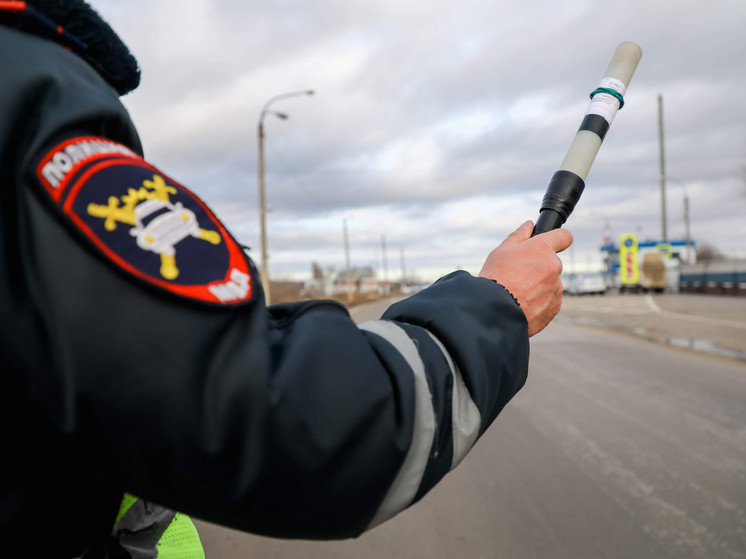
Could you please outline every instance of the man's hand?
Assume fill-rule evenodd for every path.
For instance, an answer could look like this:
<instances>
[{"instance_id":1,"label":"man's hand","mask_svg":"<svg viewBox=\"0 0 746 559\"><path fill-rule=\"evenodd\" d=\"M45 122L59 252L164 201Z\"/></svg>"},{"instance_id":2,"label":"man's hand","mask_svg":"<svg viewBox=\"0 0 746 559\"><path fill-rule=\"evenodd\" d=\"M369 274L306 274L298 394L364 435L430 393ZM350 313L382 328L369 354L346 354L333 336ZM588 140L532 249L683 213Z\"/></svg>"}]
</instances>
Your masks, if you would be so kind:
<instances>
[{"instance_id":1,"label":"man's hand","mask_svg":"<svg viewBox=\"0 0 746 559\"><path fill-rule=\"evenodd\" d=\"M560 310L563 289L560 277L562 270L562 263L556 253L566 249L572 244L572 235L568 230L557 229L532 237L533 225L532 221L527 221L511 234L495 249L490 253L479 275L496 281L507 289L518 301L528 321L529 336L536 334L545 328Z\"/></svg>"}]
</instances>

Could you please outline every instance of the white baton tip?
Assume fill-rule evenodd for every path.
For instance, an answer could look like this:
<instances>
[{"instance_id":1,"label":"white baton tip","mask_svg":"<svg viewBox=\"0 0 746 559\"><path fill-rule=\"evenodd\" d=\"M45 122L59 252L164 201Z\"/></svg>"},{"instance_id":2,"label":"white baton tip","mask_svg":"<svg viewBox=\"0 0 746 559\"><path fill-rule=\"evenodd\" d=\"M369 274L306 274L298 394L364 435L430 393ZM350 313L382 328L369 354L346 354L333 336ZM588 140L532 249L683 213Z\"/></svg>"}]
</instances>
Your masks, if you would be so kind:
<instances>
[{"instance_id":1,"label":"white baton tip","mask_svg":"<svg viewBox=\"0 0 746 559\"><path fill-rule=\"evenodd\" d=\"M617 48L604 76L618 79L628 86L642 56L642 50L639 45L633 42L622 42Z\"/></svg>"}]
</instances>

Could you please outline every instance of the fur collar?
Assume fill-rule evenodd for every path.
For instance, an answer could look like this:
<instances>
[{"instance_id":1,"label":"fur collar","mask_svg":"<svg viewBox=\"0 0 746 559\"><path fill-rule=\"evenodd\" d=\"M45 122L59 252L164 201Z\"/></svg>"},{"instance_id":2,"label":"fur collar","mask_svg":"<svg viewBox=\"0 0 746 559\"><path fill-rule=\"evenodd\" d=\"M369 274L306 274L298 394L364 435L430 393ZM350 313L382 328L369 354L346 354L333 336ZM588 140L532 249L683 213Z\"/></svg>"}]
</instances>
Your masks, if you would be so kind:
<instances>
[{"instance_id":1,"label":"fur collar","mask_svg":"<svg viewBox=\"0 0 746 559\"><path fill-rule=\"evenodd\" d=\"M140 70L137 62L126 46L100 15L83 0L27 0L28 4L44 15L35 23L28 17L21 19L19 26L23 29L45 37L60 41L87 61L119 94L123 95L133 90L140 84ZM73 36L74 42L68 41L54 33L48 33L49 21L46 29L37 22L45 17L56 25L62 27L66 33ZM79 43L83 43L86 48L80 48Z\"/></svg>"}]
</instances>

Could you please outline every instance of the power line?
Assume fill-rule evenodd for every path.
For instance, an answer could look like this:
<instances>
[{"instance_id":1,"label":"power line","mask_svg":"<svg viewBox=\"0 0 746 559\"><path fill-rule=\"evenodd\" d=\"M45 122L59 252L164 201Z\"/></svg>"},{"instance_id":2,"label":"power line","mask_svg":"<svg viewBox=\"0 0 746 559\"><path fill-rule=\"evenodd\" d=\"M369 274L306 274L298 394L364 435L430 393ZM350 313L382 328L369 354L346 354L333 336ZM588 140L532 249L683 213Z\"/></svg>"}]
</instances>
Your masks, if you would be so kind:
<instances>
[{"instance_id":1,"label":"power line","mask_svg":"<svg viewBox=\"0 0 746 559\"><path fill-rule=\"evenodd\" d=\"M332 211L327 204L316 196L300 177L298 173L291 167L273 144L265 138L265 141L278 159L290 174L292 179L294 179L295 183L305 192L308 197L312 199L319 208L324 211L330 212Z\"/></svg>"}]
</instances>

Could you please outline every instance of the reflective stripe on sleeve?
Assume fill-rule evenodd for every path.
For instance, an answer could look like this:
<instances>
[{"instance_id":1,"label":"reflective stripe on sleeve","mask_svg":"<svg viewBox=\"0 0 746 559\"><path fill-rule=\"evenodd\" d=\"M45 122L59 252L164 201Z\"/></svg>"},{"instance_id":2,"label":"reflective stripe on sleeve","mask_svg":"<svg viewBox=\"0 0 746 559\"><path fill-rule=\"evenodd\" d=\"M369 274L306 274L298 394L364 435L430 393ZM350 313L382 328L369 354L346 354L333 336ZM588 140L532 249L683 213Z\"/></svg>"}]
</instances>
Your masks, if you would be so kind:
<instances>
[{"instance_id":1,"label":"reflective stripe on sleeve","mask_svg":"<svg viewBox=\"0 0 746 559\"><path fill-rule=\"evenodd\" d=\"M430 332L425 330L440 349L449 365L453 378L452 403L451 416L452 420L453 458L451 468L455 468L463 459L475 443L481 427L481 415L478 408L471 397L460 372L443 344Z\"/></svg>"},{"instance_id":2,"label":"reflective stripe on sleeve","mask_svg":"<svg viewBox=\"0 0 746 559\"><path fill-rule=\"evenodd\" d=\"M387 520L410 505L417 492L426 468L435 432L435 419L431 396L426 377L424 365L415 344L401 328L389 321L370 321L360 325L359 328L380 336L393 346L407 362L414 374L415 394L415 419L411 445L399 471L375 516L368 527L370 529Z\"/></svg>"}]
</instances>

